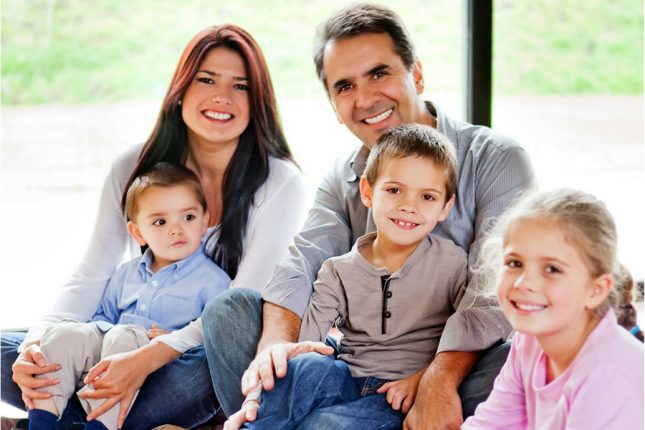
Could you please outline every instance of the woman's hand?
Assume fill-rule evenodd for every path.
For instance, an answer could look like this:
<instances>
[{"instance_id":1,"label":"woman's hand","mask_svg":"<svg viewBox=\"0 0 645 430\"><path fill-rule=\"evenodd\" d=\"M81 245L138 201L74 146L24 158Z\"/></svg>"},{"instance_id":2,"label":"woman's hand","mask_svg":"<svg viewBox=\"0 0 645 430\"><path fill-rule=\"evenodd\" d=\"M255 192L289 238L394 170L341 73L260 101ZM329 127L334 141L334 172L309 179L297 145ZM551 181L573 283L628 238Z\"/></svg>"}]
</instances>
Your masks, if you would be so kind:
<instances>
[{"instance_id":1,"label":"woman's hand","mask_svg":"<svg viewBox=\"0 0 645 430\"><path fill-rule=\"evenodd\" d=\"M88 421L98 417L119 403L120 407L117 424L118 428L121 428L132 404L136 393L143 384L148 375L180 356L181 353L162 343L151 343L132 351L116 354L105 358L90 370L84 381L93 387L94 391L85 391L79 395L83 398L100 399L107 399L100 407L92 411L87 417Z\"/></svg>"},{"instance_id":2,"label":"woman's hand","mask_svg":"<svg viewBox=\"0 0 645 430\"><path fill-rule=\"evenodd\" d=\"M37 378L33 376L53 372L61 369L60 365L46 362L38 344L33 344L28 346L21 352L12 366L12 379L21 389L23 401L28 409L33 409L35 406L33 402L34 399L46 399L51 397L50 393L42 391L36 391L36 389L50 386L58 384L60 380L56 378Z\"/></svg>"},{"instance_id":3,"label":"woman's hand","mask_svg":"<svg viewBox=\"0 0 645 430\"><path fill-rule=\"evenodd\" d=\"M377 390L378 394L386 393L386 400L394 410L400 410L403 414L407 414L410 409L413 405L416 397L419 382L426 369L424 368L417 373L403 379L386 383Z\"/></svg>"},{"instance_id":4,"label":"woman's hand","mask_svg":"<svg viewBox=\"0 0 645 430\"><path fill-rule=\"evenodd\" d=\"M100 407L94 410L87 416L87 420L93 420L109 410L118 403L120 404L117 426L121 428L133 401L135 395L147 377L152 371L148 369L148 364L144 355L140 353L141 349L117 354L102 359L98 364L91 368L84 382L91 385L95 390L85 391L79 394L82 398L90 399L107 399Z\"/></svg>"}]
</instances>

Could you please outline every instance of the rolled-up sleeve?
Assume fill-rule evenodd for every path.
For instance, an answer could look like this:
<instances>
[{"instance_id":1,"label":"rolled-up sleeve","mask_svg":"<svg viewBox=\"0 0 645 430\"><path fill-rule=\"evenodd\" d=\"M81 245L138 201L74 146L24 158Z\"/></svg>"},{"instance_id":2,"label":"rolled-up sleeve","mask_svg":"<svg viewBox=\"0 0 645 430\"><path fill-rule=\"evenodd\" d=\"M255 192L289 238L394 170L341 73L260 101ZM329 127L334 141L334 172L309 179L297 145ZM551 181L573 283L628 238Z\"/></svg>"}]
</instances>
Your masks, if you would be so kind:
<instances>
[{"instance_id":1,"label":"rolled-up sleeve","mask_svg":"<svg viewBox=\"0 0 645 430\"><path fill-rule=\"evenodd\" d=\"M86 321L92 317L98 306L111 276L126 256L130 258L140 254L136 241L128 237L125 216L121 208L121 198L129 176L134 168L141 146L137 145L129 149L113 163L102 189L97 216L90 242L81 262L71 277L66 283L47 314L42 317L38 323L31 327L21 347L29 343L39 340L47 327L63 319Z\"/></svg>"},{"instance_id":2,"label":"rolled-up sleeve","mask_svg":"<svg viewBox=\"0 0 645 430\"><path fill-rule=\"evenodd\" d=\"M535 188L535 177L528 155L525 150L512 141L506 141L499 145L492 142L484 148L485 153L479 155L482 162L477 167L475 237L469 248L468 261L471 274L467 287L453 314L448 321L439 343L438 352L449 351L476 351L488 348L500 340L506 340L513 329L503 314L494 294L495 286L481 284L482 277L472 275L472 269L476 266L482 244L492 226L504 212L518 197Z\"/></svg>"},{"instance_id":3,"label":"rolled-up sleeve","mask_svg":"<svg viewBox=\"0 0 645 430\"><path fill-rule=\"evenodd\" d=\"M316 193L315 201L302 230L294 239L294 243L289 248L289 254L276 269L271 280L264 290L263 295L264 300L288 309L302 318L304 314L312 294L312 287L319 269L326 260L333 256L342 255L350 250L352 243L352 234L344 207L340 182L342 175L338 164L323 180Z\"/></svg>"},{"instance_id":4,"label":"rolled-up sleeve","mask_svg":"<svg viewBox=\"0 0 645 430\"><path fill-rule=\"evenodd\" d=\"M327 260L323 265L319 273L318 278L314 284L312 297L303 317L300 334L299 341L324 341L329 330L332 326L335 320L340 316L342 322L346 316L346 304L343 299L345 295L342 290L342 285L334 267L332 260Z\"/></svg>"}]
</instances>

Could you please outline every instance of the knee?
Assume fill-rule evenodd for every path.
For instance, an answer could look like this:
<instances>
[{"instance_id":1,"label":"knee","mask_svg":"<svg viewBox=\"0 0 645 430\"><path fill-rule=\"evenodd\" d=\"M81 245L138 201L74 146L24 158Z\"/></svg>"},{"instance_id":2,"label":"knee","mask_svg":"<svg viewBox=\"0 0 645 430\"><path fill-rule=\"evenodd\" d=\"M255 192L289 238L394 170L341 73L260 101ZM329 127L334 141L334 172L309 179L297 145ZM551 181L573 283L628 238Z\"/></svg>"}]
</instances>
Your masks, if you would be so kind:
<instances>
[{"instance_id":1,"label":"knee","mask_svg":"<svg viewBox=\"0 0 645 430\"><path fill-rule=\"evenodd\" d=\"M91 324L79 323L66 322L62 323L56 324L46 330L41 340L40 346L43 351L47 350L48 346L54 344L66 344L73 345L78 342L79 338L86 338L99 337L95 327Z\"/></svg>"},{"instance_id":2,"label":"knee","mask_svg":"<svg viewBox=\"0 0 645 430\"><path fill-rule=\"evenodd\" d=\"M475 365L475 369L481 368L483 370L490 370L498 372L504 364L511 349L511 341L505 341L495 345L485 351L482 356Z\"/></svg>"},{"instance_id":3,"label":"knee","mask_svg":"<svg viewBox=\"0 0 645 430\"><path fill-rule=\"evenodd\" d=\"M18 355L17 349L24 339L24 334L12 333L3 333L0 337L1 341L1 355L2 359L1 361L2 369L8 366L11 367Z\"/></svg>"},{"instance_id":4,"label":"knee","mask_svg":"<svg viewBox=\"0 0 645 430\"><path fill-rule=\"evenodd\" d=\"M104 336L103 343L106 344L117 342L117 341L127 339L135 339L136 335L130 327L126 325L115 325L106 332Z\"/></svg>"},{"instance_id":5,"label":"knee","mask_svg":"<svg viewBox=\"0 0 645 430\"><path fill-rule=\"evenodd\" d=\"M127 325L114 325L104 336L102 344L102 356L110 355L135 349L148 343L148 339L144 328L139 326Z\"/></svg>"},{"instance_id":6,"label":"knee","mask_svg":"<svg viewBox=\"0 0 645 430\"><path fill-rule=\"evenodd\" d=\"M293 358L288 361L288 368L290 372L315 375L318 379L322 374L326 374L337 370L337 366L332 356L323 355L315 352L308 353L299 355Z\"/></svg>"},{"instance_id":7,"label":"knee","mask_svg":"<svg viewBox=\"0 0 645 430\"><path fill-rule=\"evenodd\" d=\"M262 308L262 302L260 293L254 290L237 288L227 290L207 303L202 314L202 321L205 328L208 327L218 326L222 321L236 320L242 318L256 318L259 322Z\"/></svg>"}]
</instances>

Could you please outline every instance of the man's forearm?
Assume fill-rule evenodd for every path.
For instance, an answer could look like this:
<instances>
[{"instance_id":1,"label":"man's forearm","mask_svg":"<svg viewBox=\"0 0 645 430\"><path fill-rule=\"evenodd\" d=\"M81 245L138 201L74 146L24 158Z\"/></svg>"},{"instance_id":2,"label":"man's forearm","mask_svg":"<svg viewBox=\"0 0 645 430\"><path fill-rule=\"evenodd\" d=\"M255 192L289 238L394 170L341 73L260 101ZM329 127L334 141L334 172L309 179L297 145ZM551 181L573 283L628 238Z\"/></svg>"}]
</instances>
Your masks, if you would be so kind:
<instances>
[{"instance_id":1,"label":"man's forearm","mask_svg":"<svg viewBox=\"0 0 645 430\"><path fill-rule=\"evenodd\" d=\"M285 308L266 301L263 305L263 329L261 338L258 345L258 353L270 345L279 342L294 342L298 340L300 328L301 320L297 314Z\"/></svg>"},{"instance_id":2,"label":"man's forearm","mask_svg":"<svg viewBox=\"0 0 645 430\"><path fill-rule=\"evenodd\" d=\"M420 387L428 386L426 388L431 389L434 384L439 383L443 386L453 386L456 390L468 374L473 365L477 362L482 353L481 351L471 352L448 351L439 353L428 367L420 383Z\"/></svg>"}]
</instances>

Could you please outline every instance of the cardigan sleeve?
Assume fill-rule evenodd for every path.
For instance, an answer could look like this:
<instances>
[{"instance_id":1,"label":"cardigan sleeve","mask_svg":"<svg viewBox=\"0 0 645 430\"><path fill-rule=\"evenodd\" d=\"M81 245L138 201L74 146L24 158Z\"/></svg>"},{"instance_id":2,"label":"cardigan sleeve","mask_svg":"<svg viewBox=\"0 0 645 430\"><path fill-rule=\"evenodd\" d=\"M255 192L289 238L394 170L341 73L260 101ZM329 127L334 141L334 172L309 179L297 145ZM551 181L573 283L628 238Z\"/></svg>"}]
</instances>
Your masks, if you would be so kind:
<instances>
[{"instance_id":1,"label":"cardigan sleeve","mask_svg":"<svg viewBox=\"0 0 645 430\"><path fill-rule=\"evenodd\" d=\"M135 242L128 237L125 216L121 209L121 199L124 188L137 160L141 147L137 145L128 150L114 162L104 183L101 195L94 229L87 249L78 267L64 286L49 312L34 326L28 332L20 350L27 344L39 340L47 326L64 319L70 319L78 321L88 321L96 311L109 280L119 264L123 262L126 256L126 251L130 251L130 258L141 254Z\"/></svg>"},{"instance_id":2,"label":"cardigan sleeve","mask_svg":"<svg viewBox=\"0 0 645 430\"><path fill-rule=\"evenodd\" d=\"M232 282L231 287L239 287L253 289L261 292L269 281L277 264L287 256L288 247L296 233L300 230L308 204L306 189L303 177L292 163L280 160L273 160L272 169L274 173L267 181L266 186L256 193L256 202L249 217L244 253L235 278Z\"/></svg>"},{"instance_id":3,"label":"cardigan sleeve","mask_svg":"<svg viewBox=\"0 0 645 430\"><path fill-rule=\"evenodd\" d=\"M293 243L289 248L289 254L279 265L269 283L263 291L263 299L290 310L302 318L306 310L313 291L313 284L322 265L327 259L348 252L353 244L352 237L352 231L348 217L344 193L340 184L344 177L342 173L342 164L337 163L335 167L325 176L316 192L315 198L302 229L295 237Z\"/></svg>"}]
</instances>

